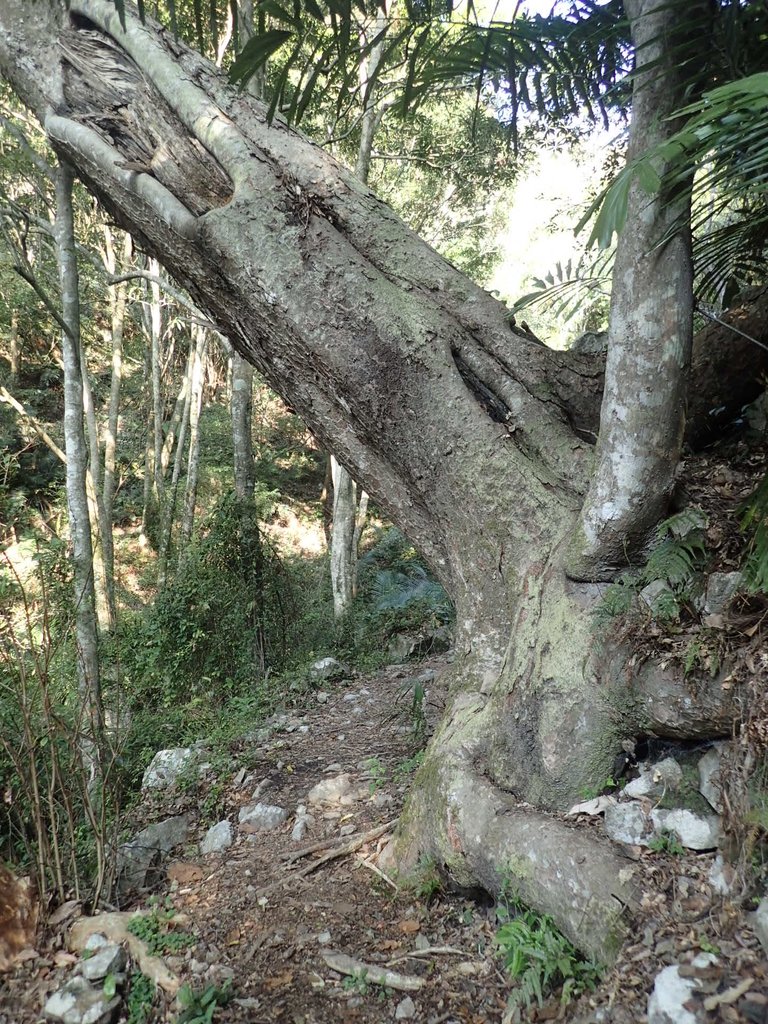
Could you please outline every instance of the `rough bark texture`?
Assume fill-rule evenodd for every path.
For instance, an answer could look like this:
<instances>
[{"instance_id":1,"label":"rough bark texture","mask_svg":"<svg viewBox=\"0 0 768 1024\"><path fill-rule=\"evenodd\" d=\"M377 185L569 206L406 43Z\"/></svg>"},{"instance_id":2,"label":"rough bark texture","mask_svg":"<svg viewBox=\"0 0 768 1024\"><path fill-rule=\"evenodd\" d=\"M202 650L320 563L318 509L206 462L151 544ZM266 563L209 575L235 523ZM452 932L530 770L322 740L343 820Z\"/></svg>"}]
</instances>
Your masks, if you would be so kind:
<instances>
[{"instance_id":1,"label":"rough bark texture","mask_svg":"<svg viewBox=\"0 0 768 1024\"><path fill-rule=\"evenodd\" d=\"M611 580L645 541L650 531L666 513L673 490L683 437L692 334L692 265L688 225L691 193L690 182L673 197L662 192L650 195L635 181L629 195L626 226L618 242L613 278L605 383L594 471L572 546L567 569L575 580ZM671 40L679 23L679 9L655 0L627 0L625 6L629 17L636 57L628 163L634 162L645 149L661 144L679 127L669 116L681 105L683 94ZM660 244L682 218L686 226Z\"/></svg>"},{"instance_id":2,"label":"rough bark texture","mask_svg":"<svg viewBox=\"0 0 768 1024\"><path fill-rule=\"evenodd\" d=\"M103 716L101 697L93 558L86 480L87 447L83 419L83 389L80 362L80 334L79 289L72 203L73 170L63 163L56 174L56 215L54 228L61 297L62 319L67 328L62 331L62 358L64 369L64 431L66 458L66 487L72 549L78 682L84 717L84 753L95 774L97 769L99 745L101 741Z\"/></svg>"},{"instance_id":3,"label":"rough bark texture","mask_svg":"<svg viewBox=\"0 0 768 1024\"><path fill-rule=\"evenodd\" d=\"M241 498L252 497L255 484L255 468L252 439L253 378L255 369L238 352L233 352L231 359L232 374L231 411L234 462L234 482L236 494Z\"/></svg>"},{"instance_id":4,"label":"rough bark texture","mask_svg":"<svg viewBox=\"0 0 768 1024\"><path fill-rule=\"evenodd\" d=\"M513 332L505 308L421 242L366 188L325 153L279 123L268 128L261 104L230 88L210 64L127 11L127 31L106 0L72 0L68 16L46 4L9 0L0 5L0 69L38 112L51 138L117 218L188 288L197 302L424 552L457 605L457 648L450 705L415 785L399 852L407 859L429 849L462 881L495 885L506 860L525 860L526 894L534 905L549 908L577 943L609 957L626 927L618 905L631 903L609 848L587 836L581 850L557 851L563 833L545 818L521 816L520 802L556 809L608 774L622 739L657 727L665 680L648 669L642 686L634 686L632 666L596 647L589 617L600 590L565 579L564 555L589 479L593 451L585 439L599 397L594 368ZM576 928L582 908L588 916L589 935ZM722 730L726 711L710 729Z\"/></svg>"}]
</instances>

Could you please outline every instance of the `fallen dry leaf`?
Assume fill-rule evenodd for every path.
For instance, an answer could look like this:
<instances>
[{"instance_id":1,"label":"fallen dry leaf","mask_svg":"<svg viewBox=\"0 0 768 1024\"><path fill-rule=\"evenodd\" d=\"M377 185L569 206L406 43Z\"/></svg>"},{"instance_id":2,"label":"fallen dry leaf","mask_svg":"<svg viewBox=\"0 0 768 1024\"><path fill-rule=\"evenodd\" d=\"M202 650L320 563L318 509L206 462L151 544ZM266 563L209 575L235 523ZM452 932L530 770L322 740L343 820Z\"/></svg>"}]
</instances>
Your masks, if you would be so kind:
<instances>
[{"instance_id":1,"label":"fallen dry leaf","mask_svg":"<svg viewBox=\"0 0 768 1024\"><path fill-rule=\"evenodd\" d=\"M413 918L408 918L400 921L398 926L400 931L406 934L410 934L418 932L421 928L421 923Z\"/></svg>"},{"instance_id":2,"label":"fallen dry leaf","mask_svg":"<svg viewBox=\"0 0 768 1024\"><path fill-rule=\"evenodd\" d=\"M203 870L199 865L178 861L174 861L169 864L167 870L167 874L170 881L180 884L189 884L201 880L204 874Z\"/></svg>"}]
</instances>

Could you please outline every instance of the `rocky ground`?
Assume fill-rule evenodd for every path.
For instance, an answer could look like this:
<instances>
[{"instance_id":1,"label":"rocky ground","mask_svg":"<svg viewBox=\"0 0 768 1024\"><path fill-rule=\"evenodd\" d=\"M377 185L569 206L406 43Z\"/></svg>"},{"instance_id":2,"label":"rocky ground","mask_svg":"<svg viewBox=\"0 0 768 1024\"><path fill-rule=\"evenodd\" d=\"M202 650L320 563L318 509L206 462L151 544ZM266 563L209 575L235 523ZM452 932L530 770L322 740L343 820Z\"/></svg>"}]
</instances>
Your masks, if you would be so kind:
<instances>
[{"instance_id":1,"label":"rocky ground","mask_svg":"<svg viewBox=\"0 0 768 1024\"><path fill-rule=\"evenodd\" d=\"M627 858L644 861L644 890L632 940L595 991L563 1003L557 990L540 1005L510 1013L507 1002L513 989L496 947L497 912L488 900L445 891L433 865L424 863L417 877L397 886L380 873L376 859L391 834L425 735L443 702L439 678L446 659L432 659L413 667L391 666L370 677L322 683L302 709L289 711L233 747L225 773L220 762L204 769L200 785L150 791L135 824L188 814L191 832L150 880L156 902L150 916L165 937L158 977L165 984L151 1005L135 996L120 1000L120 983L111 1002L114 1019L137 1023L169 1020L305 1024L407 1020L429 1024L483 1024L510 1019L642 1024L648 1020L649 995L656 986L668 994L650 1016L657 1024L703 1024L708 1021L768 1023L768 961L739 900L716 893L711 872L716 854L623 845ZM27 1024L42 1020L46 1000L82 970L98 975L97 965L70 951L73 920L81 944L90 927L76 904L64 907L11 974L4 975L0 998L0 1023ZM206 996L181 1018L171 994L181 981ZM600 816L576 815L573 828L603 828ZM124 909L148 908L149 891L132 895ZM200 854L199 841L215 846L233 840L219 852ZM424 702L414 701L414 684L420 680L428 692ZM102 1020L93 1015L63 1018L74 1023ZM217 993L231 985L231 997L225 1006ZM209 826L226 819L230 824L209 835ZM124 966L111 968L119 983Z\"/></svg>"}]
</instances>

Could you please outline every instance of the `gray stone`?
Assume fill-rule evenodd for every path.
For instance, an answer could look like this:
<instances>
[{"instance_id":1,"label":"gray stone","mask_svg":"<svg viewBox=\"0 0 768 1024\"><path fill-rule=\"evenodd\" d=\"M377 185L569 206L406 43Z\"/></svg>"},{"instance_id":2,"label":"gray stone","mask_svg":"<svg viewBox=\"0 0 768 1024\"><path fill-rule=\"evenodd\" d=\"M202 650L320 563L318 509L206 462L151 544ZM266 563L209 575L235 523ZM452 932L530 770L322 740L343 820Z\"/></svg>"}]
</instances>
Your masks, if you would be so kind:
<instances>
[{"instance_id":1,"label":"gray stone","mask_svg":"<svg viewBox=\"0 0 768 1024\"><path fill-rule=\"evenodd\" d=\"M656 977L653 991L649 997L647 1010L648 1024L703 1024L707 1016L702 1006L701 1012L686 1009L686 1005L700 986L700 981L696 978L681 977L678 964L665 967ZM699 954L692 963L697 967L707 967L717 962L713 954Z\"/></svg>"},{"instance_id":2,"label":"gray stone","mask_svg":"<svg viewBox=\"0 0 768 1024\"><path fill-rule=\"evenodd\" d=\"M102 991L91 986L85 978L77 975L47 1000L44 1009L44 1015L51 1019L61 1021L65 1024L108 1024L114 1019L121 1004L121 998L116 996L107 1001Z\"/></svg>"},{"instance_id":3,"label":"gray stone","mask_svg":"<svg viewBox=\"0 0 768 1024\"><path fill-rule=\"evenodd\" d=\"M639 597L652 612L655 612L662 597L667 594L674 596L672 591L667 582L662 580L654 580L640 591Z\"/></svg>"},{"instance_id":4,"label":"gray stone","mask_svg":"<svg viewBox=\"0 0 768 1024\"><path fill-rule=\"evenodd\" d=\"M242 807L239 812L239 821L241 830L247 833L270 830L275 828L287 820L289 813L286 809L276 805L263 804L258 802Z\"/></svg>"},{"instance_id":5,"label":"gray stone","mask_svg":"<svg viewBox=\"0 0 768 1024\"><path fill-rule=\"evenodd\" d=\"M618 803L605 808L604 825L606 833L611 839L631 845L648 845L648 835L651 829L645 814L638 803Z\"/></svg>"},{"instance_id":6,"label":"gray stone","mask_svg":"<svg viewBox=\"0 0 768 1024\"><path fill-rule=\"evenodd\" d=\"M723 812L722 795L720 783L721 752L722 744L715 744L705 753L698 763L699 785L699 791L718 814Z\"/></svg>"},{"instance_id":7,"label":"gray stone","mask_svg":"<svg viewBox=\"0 0 768 1024\"><path fill-rule=\"evenodd\" d=\"M322 780L311 789L306 797L309 804L338 803L342 798L351 794L352 788L349 773L342 773L336 776Z\"/></svg>"},{"instance_id":8,"label":"gray stone","mask_svg":"<svg viewBox=\"0 0 768 1024\"><path fill-rule=\"evenodd\" d=\"M734 868L726 862L721 854L717 854L708 874L708 880L710 885L715 893L722 896L728 895L732 892L736 878L736 874Z\"/></svg>"},{"instance_id":9,"label":"gray stone","mask_svg":"<svg viewBox=\"0 0 768 1024\"><path fill-rule=\"evenodd\" d=\"M720 834L720 823L718 817L700 815L686 809L678 808L671 810L664 810L656 808L651 813L651 817L656 830L660 832L664 831L674 834L685 848L696 850L708 850L716 848Z\"/></svg>"},{"instance_id":10,"label":"gray stone","mask_svg":"<svg viewBox=\"0 0 768 1024\"><path fill-rule=\"evenodd\" d=\"M201 853L205 855L214 853L218 853L231 846L233 841L232 825L229 821L225 819L210 827L201 843Z\"/></svg>"},{"instance_id":11,"label":"gray stone","mask_svg":"<svg viewBox=\"0 0 768 1024\"><path fill-rule=\"evenodd\" d=\"M96 950L92 956L81 961L79 965L80 972L88 981L102 981L108 974L119 975L124 971L127 965L127 956L122 946L112 943L107 943Z\"/></svg>"},{"instance_id":12,"label":"gray stone","mask_svg":"<svg viewBox=\"0 0 768 1024\"><path fill-rule=\"evenodd\" d=\"M645 796L660 796L665 792L677 790L681 787L683 780L683 772L678 762L671 758L667 758L652 765L644 764L640 766L640 775L625 786L622 795L634 798Z\"/></svg>"},{"instance_id":13,"label":"gray stone","mask_svg":"<svg viewBox=\"0 0 768 1024\"><path fill-rule=\"evenodd\" d=\"M704 614L721 614L725 612L743 583L743 574L737 571L726 573L713 573L708 577L704 605Z\"/></svg>"},{"instance_id":14,"label":"gray stone","mask_svg":"<svg viewBox=\"0 0 768 1024\"><path fill-rule=\"evenodd\" d=\"M312 682L317 683L345 678L351 674L349 668L333 657L325 657L315 661L309 668L308 672L309 678Z\"/></svg>"},{"instance_id":15,"label":"gray stone","mask_svg":"<svg viewBox=\"0 0 768 1024\"><path fill-rule=\"evenodd\" d=\"M419 646L419 638L412 634L403 633L399 634L392 638L387 648L386 655L387 661L391 663L401 663L407 661L417 650Z\"/></svg>"},{"instance_id":16,"label":"gray stone","mask_svg":"<svg viewBox=\"0 0 768 1024\"><path fill-rule=\"evenodd\" d=\"M181 772L188 769L199 758L199 752L193 748L170 748L156 753L143 775L142 790L164 789L175 785Z\"/></svg>"},{"instance_id":17,"label":"gray stone","mask_svg":"<svg viewBox=\"0 0 768 1024\"><path fill-rule=\"evenodd\" d=\"M87 939L84 949L90 951L94 951L99 949L108 944L107 938L103 935L99 933L94 933Z\"/></svg>"},{"instance_id":18,"label":"gray stone","mask_svg":"<svg viewBox=\"0 0 768 1024\"><path fill-rule=\"evenodd\" d=\"M149 869L157 866L168 853L175 847L186 841L190 825L190 816L185 814L173 817L151 825L141 831L129 842L119 848L117 861L118 885L121 892L144 886Z\"/></svg>"},{"instance_id":19,"label":"gray stone","mask_svg":"<svg viewBox=\"0 0 768 1024\"><path fill-rule=\"evenodd\" d=\"M768 896L762 899L751 918L752 925L754 932L767 955L768 953Z\"/></svg>"},{"instance_id":20,"label":"gray stone","mask_svg":"<svg viewBox=\"0 0 768 1024\"><path fill-rule=\"evenodd\" d=\"M404 1020L413 1018L416 1013L416 1007L413 1000L409 995L399 1002L396 1008L395 1015L395 1020Z\"/></svg>"}]
</instances>

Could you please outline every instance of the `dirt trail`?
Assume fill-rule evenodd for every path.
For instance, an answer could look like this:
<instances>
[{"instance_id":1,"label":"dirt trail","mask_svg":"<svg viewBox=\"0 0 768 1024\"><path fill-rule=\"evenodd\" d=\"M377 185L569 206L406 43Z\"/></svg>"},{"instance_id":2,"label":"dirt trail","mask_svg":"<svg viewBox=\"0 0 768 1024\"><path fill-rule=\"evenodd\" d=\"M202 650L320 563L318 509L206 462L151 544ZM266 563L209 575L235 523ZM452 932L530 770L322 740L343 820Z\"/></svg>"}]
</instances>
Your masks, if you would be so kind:
<instances>
[{"instance_id":1,"label":"dirt trail","mask_svg":"<svg viewBox=\"0 0 768 1024\"><path fill-rule=\"evenodd\" d=\"M249 834L236 827L233 845L220 855L190 855L171 862L157 892L187 918L184 928L195 941L187 951L164 958L172 970L199 989L232 978L234 999L214 1016L222 1024L318 1024L407 1020L422 1024L497 1024L503 1019L510 987L493 941L498 923L491 903L442 891L429 864L413 884L396 888L376 871L376 858L401 808L422 736L413 735L424 724L412 706L413 682L419 675L427 684L427 729L440 714L443 701L439 677L446 659L434 659L411 667L391 666L370 677L347 680L310 695L307 706L290 712L267 737L261 731L235 745L232 755L233 782L219 796L216 815L201 823L198 840L220 816L237 823L239 808L257 799L288 809L291 817L276 829ZM654 976L667 964L691 960L698 951L716 950L719 965L709 972L702 997L746 984L751 1001L722 1002L701 1020L768 1024L768 967L741 912L713 896L706 878L713 854L674 857L628 848L627 856L645 861L646 886L635 939L596 991L563 1007L557 994L542 1007L523 1010L522 1021L563 1020L609 1024L642 1024ZM29 1024L40 1019L45 995L63 983L73 966L61 960L66 931L59 928L7 982L0 996L0 1024ZM342 801L315 807L306 799L313 786L345 773L350 789ZM410 990L375 984L373 977L379 967L410 978ZM315 818L300 841L291 839L299 804ZM362 963L368 968L344 975L336 953ZM156 1011L152 1021L176 1019L170 1006ZM320 848L300 858L294 855L315 844ZM203 788L196 799L203 808L208 795ZM378 833L360 844L358 837Z\"/></svg>"}]
</instances>

